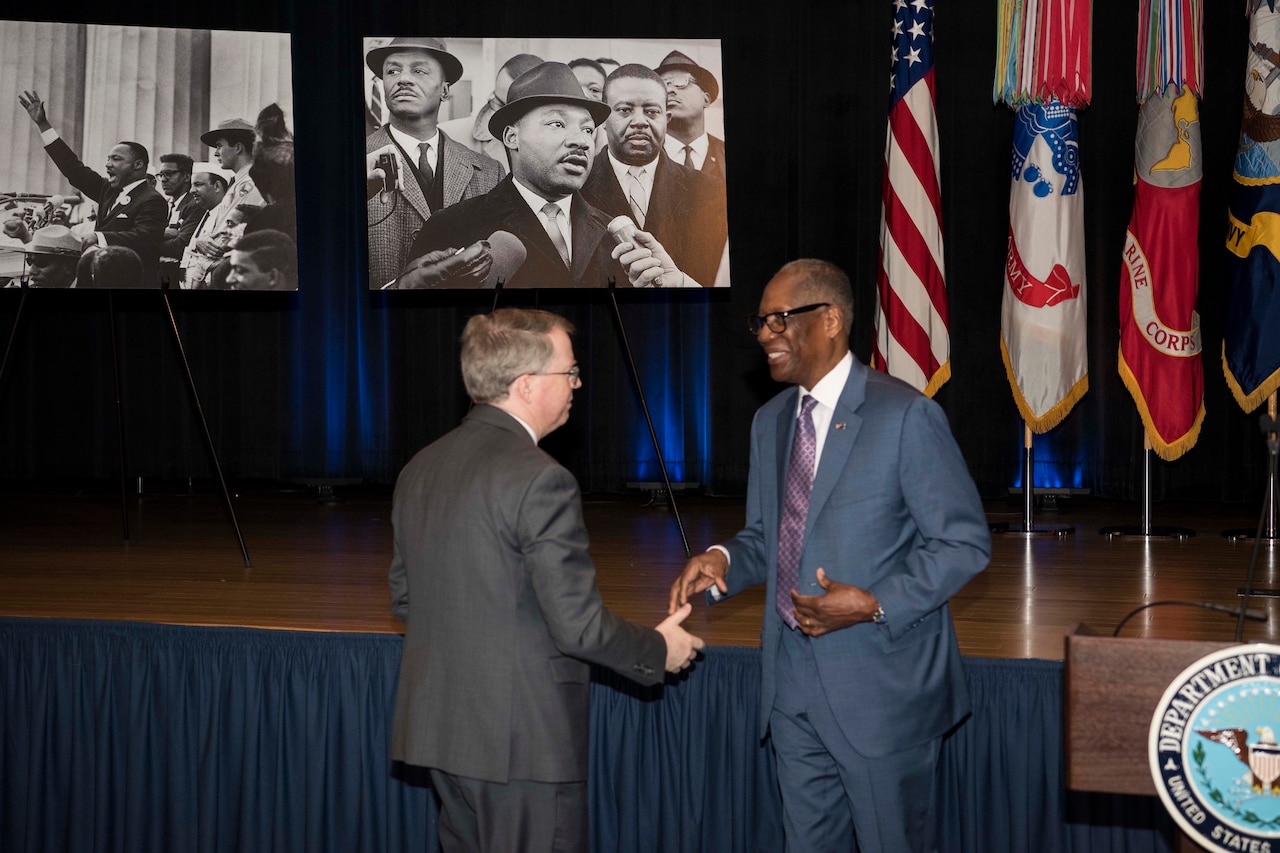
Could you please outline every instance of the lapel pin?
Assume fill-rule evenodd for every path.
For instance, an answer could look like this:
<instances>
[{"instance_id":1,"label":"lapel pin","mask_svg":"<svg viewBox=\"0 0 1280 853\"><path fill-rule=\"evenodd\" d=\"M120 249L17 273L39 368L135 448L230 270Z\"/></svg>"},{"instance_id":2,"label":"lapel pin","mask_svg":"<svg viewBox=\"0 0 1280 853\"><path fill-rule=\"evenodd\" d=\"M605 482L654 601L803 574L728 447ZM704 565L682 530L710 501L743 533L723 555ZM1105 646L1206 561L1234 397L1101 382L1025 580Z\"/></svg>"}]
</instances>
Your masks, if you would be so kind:
<instances>
[{"instance_id":1,"label":"lapel pin","mask_svg":"<svg viewBox=\"0 0 1280 853\"><path fill-rule=\"evenodd\" d=\"M839 422L834 424L834 428L838 430L843 430L847 427L845 422Z\"/></svg>"}]
</instances>

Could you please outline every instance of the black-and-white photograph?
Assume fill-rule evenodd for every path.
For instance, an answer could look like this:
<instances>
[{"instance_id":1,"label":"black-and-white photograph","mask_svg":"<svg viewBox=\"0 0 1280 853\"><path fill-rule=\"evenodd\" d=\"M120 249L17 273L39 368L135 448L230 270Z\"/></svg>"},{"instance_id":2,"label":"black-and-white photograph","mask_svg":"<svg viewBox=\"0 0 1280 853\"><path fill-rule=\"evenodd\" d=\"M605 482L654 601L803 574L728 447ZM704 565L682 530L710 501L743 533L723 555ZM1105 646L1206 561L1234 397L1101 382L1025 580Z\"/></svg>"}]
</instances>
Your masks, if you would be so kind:
<instances>
[{"instance_id":1,"label":"black-and-white photograph","mask_svg":"<svg viewBox=\"0 0 1280 853\"><path fill-rule=\"evenodd\" d=\"M370 288L377 289L482 288L669 288L730 285L725 172L724 94L720 39L449 38L434 36L385 36L364 38L365 161Z\"/></svg>"},{"instance_id":2,"label":"black-and-white photograph","mask_svg":"<svg viewBox=\"0 0 1280 853\"><path fill-rule=\"evenodd\" d=\"M61 23L0 21L0 43L6 60L0 67L0 93L9 93L11 120L1 124L0 192L0 286L56 288L163 288L191 290L297 290L293 114L290 34Z\"/></svg>"}]
</instances>

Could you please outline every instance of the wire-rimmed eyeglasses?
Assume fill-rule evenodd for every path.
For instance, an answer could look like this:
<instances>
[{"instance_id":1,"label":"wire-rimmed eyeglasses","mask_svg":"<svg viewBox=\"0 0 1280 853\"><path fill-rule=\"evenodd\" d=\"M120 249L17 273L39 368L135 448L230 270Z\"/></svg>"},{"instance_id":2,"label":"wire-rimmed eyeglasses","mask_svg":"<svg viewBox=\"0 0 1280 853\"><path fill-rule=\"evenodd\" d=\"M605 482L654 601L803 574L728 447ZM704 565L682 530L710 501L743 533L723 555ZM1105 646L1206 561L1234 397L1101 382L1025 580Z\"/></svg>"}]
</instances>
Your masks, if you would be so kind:
<instances>
[{"instance_id":1,"label":"wire-rimmed eyeglasses","mask_svg":"<svg viewBox=\"0 0 1280 853\"><path fill-rule=\"evenodd\" d=\"M571 385L580 385L582 381L581 376L582 376L581 367L576 365L564 371L548 371L535 373L534 375L546 376L563 375L568 377Z\"/></svg>"},{"instance_id":2,"label":"wire-rimmed eyeglasses","mask_svg":"<svg viewBox=\"0 0 1280 853\"><path fill-rule=\"evenodd\" d=\"M809 312L822 308L829 307L831 303L822 302L807 305L781 312L774 312L763 316L757 315L750 315L746 318L748 329L752 335L758 335L762 328L767 325L770 330L777 334L785 332L787 325L787 319L792 316Z\"/></svg>"}]
</instances>

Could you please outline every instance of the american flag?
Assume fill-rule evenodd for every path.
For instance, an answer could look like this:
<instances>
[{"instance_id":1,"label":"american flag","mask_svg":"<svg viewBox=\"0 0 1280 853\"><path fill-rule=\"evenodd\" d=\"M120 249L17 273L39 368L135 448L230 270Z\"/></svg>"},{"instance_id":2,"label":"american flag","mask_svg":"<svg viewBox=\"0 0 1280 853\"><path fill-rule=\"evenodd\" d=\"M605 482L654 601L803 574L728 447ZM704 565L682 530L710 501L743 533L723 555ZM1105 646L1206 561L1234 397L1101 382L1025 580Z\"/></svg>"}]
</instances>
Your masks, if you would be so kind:
<instances>
[{"instance_id":1,"label":"american flag","mask_svg":"<svg viewBox=\"0 0 1280 853\"><path fill-rule=\"evenodd\" d=\"M913 385L930 396L950 378L948 316L943 250L933 54L933 0L893 0L894 11L891 92L885 159L873 366Z\"/></svg>"}]
</instances>

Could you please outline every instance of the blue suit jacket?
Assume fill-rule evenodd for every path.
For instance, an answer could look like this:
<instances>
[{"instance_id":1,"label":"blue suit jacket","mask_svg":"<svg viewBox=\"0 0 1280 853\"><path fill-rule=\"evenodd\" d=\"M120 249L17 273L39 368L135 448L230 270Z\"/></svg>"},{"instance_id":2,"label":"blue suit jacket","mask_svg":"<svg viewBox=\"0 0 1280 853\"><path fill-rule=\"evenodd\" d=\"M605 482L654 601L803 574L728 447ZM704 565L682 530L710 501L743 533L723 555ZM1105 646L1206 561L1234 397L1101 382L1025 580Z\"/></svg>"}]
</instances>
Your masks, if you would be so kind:
<instances>
[{"instance_id":1,"label":"blue suit jacket","mask_svg":"<svg viewBox=\"0 0 1280 853\"><path fill-rule=\"evenodd\" d=\"M883 756L943 735L969 712L969 702L947 600L988 564L991 540L980 499L940 407L905 384L855 361L826 436L811 496L800 569L799 593L820 594L815 571L821 566L832 580L861 587L875 595L887 615L887 624L863 623L813 639L813 649L825 693L850 743L865 756ZM785 626L774 605L781 498L796 415L798 390L793 386L759 409L753 421L746 527L725 545L732 559L726 582L730 595L762 581L768 584L762 639L761 737L765 734L775 695L777 647Z\"/></svg>"}]
</instances>

